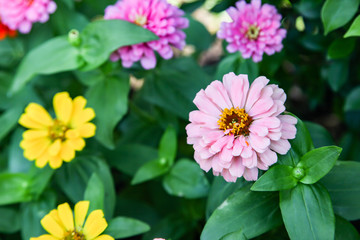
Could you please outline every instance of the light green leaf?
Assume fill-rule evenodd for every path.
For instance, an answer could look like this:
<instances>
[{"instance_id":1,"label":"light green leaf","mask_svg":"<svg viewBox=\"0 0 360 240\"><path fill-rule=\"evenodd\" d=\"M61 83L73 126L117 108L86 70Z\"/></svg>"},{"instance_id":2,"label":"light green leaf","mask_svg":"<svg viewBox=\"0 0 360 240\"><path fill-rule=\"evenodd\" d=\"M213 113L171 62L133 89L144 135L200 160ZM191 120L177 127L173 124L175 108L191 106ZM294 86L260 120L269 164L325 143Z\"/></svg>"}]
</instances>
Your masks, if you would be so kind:
<instances>
[{"instance_id":1,"label":"light green leaf","mask_svg":"<svg viewBox=\"0 0 360 240\"><path fill-rule=\"evenodd\" d=\"M337 216L336 216L335 235L335 240L345 240L343 239L350 240L360 240L360 236L358 232L354 226L349 222L341 217Z\"/></svg>"},{"instance_id":2,"label":"light green leaf","mask_svg":"<svg viewBox=\"0 0 360 240\"><path fill-rule=\"evenodd\" d=\"M19 211L13 208L7 207L1 207L0 210L0 232L3 233L13 233L19 231L21 227L20 224L20 220Z\"/></svg>"},{"instance_id":3,"label":"light green leaf","mask_svg":"<svg viewBox=\"0 0 360 240\"><path fill-rule=\"evenodd\" d=\"M335 231L335 219L329 194L325 188L319 184L311 185L298 184L296 187L290 190L280 191L280 207L286 229L289 235L292 240L333 239Z\"/></svg>"},{"instance_id":4,"label":"light green leaf","mask_svg":"<svg viewBox=\"0 0 360 240\"><path fill-rule=\"evenodd\" d=\"M221 240L248 240L244 234L242 230L241 230L227 234L220 239Z\"/></svg>"},{"instance_id":5,"label":"light green leaf","mask_svg":"<svg viewBox=\"0 0 360 240\"><path fill-rule=\"evenodd\" d=\"M84 200L86 200L90 201L89 212L99 209L103 210L104 208L104 199L105 195L104 184L96 173L93 173L90 178L87 185L84 195Z\"/></svg>"},{"instance_id":6,"label":"light green leaf","mask_svg":"<svg viewBox=\"0 0 360 240\"><path fill-rule=\"evenodd\" d=\"M164 177L163 181L163 185L166 191L170 194L176 196L188 198L200 198L206 196L209 190L209 184L203 172L200 168L198 164L193 161L186 159L182 159L177 161L168 174Z\"/></svg>"},{"instance_id":7,"label":"light green leaf","mask_svg":"<svg viewBox=\"0 0 360 240\"><path fill-rule=\"evenodd\" d=\"M345 32L344 38L356 36L360 36L360 15L358 16L357 16L346 33Z\"/></svg>"},{"instance_id":8,"label":"light green leaf","mask_svg":"<svg viewBox=\"0 0 360 240\"><path fill-rule=\"evenodd\" d=\"M321 181L328 190L332 201L335 213L341 216L350 221L355 220L360 218L360 180L359 176L360 168L360 163L351 161L338 161L334 167Z\"/></svg>"},{"instance_id":9,"label":"light green leaf","mask_svg":"<svg viewBox=\"0 0 360 240\"><path fill-rule=\"evenodd\" d=\"M217 240L225 235L242 229L246 237L251 238L258 236L279 225L281 225L281 219L278 204L278 194L269 192L254 192L249 190L250 186L245 186L228 197L213 213L206 223L200 238L202 240Z\"/></svg>"},{"instance_id":10,"label":"light green leaf","mask_svg":"<svg viewBox=\"0 0 360 240\"><path fill-rule=\"evenodd\" d=\"M22 105L20 105L10 108L1 115L0 116L0 140L1 140L15 127L18 122L18 120L23 111L23 109Z\"/></svg>"},{"instance_id":11,"label":"light green leaf","mask_svg":"<svg viewBox=\"0 0 360 240\"><path fill-rule=\"evenodd\" d=\"M342 149L336 146L327 146L312 150L304 155L300 160L297 167L305 169L305 176L299 181L306 184L312 184L316 182L326 175L334 166L340 154Z\"/></svg>"},{"instance_id":12,"label":"light green leaf","mask_svg":"<svg viewBox=\"0 0 360 240\"><path fill-rule=\"evenodd\" d=\"M296 186L298 181L293 175L294 168L292 166L284 165L277 165L272 167L266 172L252 185L251 190L254 191L278 191L283 190L290 189Z\"/></svg>"},{"instance_id":13,"label":"light green leaf","mask_svg":"<svg viewBox=\"0 0 360 240\"><path fill-rule=\"evenodd\" d=\"M138 184L155 178L164 174L168 171L170 166L168 164L167 160L164 158L160 158L148 162L141 166L137 171L134 177L131 182L132 185Z\"/></svg>"},{"instance_id":14,"label":"light green leaf","mask_svg":"<svg viewBox=\"0 0 360 240\"><path fill-rule=\"evenodd\" d=\"M13 204L13 203L26 202L31 200L31 196L29 192L30 179L27 175L20 173L4 173L0 174L0 205Z\"/></svg>"},{"instance_id":15,"label":"light green leaf","mask_svg":"<svg viewBox=\"0 0 360 240\"><path fill-rule=\"evenodd\" d=\"M89 70L94 69L109 59L110 54L115 50L123 46L124 46L150 41L159 39L154 33L142 27L124 20L99 20L88 24L81 34L82 43L81 46L81 55L85 61L87 63L82 70Z\"/></svg>"},{"instance_id":16,"label":"light green leaf","mask_svg":"<svg viewBox=\"0 0 360 240\"><path fill-rule=\"evenodd\" d=\"M40 74L50 74L72 70L80 67L83 63L79 56L79 52L78 49L71 45L68 41L66 37L62 36L52 39L31 50L25 57L22 61L18 69L16 74L12 85L9 92L13 94L17 92L23 88L25 84L31 80L35 75Z\"/></svg>"},{"instance_id":17,"label":"light green leaf","mask_svg":"<svg viewBox=\"0 0 360 240\"><path fill-rule=\"evenodd\" d=\"M331 44L328 50L328 57L332 59L335 59L344 58L350 55L353 51L355 47L355 42L356 42L354 38L345 39L343 38L337 38L339 39L335 39Z\"/></svg>"},{"instance_id":18,"label":"light green leaf","mask_svg":"<svg viewBox=\"0 0 360 240\"><path fill-rule=\"evenodd\" d=\"M174 161L176 156L177 144L177 135L175 130L172 126L168 126L165 132L162 136L159 145L159 151L158 153L160 158L163 158L167 160L170 166L172 165Z\"/></svg>"},{"instance_id":19,"label":"light green leaf","mask_svg":"<svg viewBox=\"0 0 360 240\"><path fill-rule=\"evenodd\" d=\"M115 148L114 147L113 132L116 125L120 121L127 111L128 107L128 96L130 88L128 79L123 79L107 78L107 79L98 83L94 85L89 88L85 95L88 101L88 106L93 108L95 112L96 116L94 122L97 127L96 133L95 137L105 146L111 149Z\"/></svg>"},{"instance_id":20,"label":"light green leaf","mask_svg":"<svg viewBox=\"0 0 360 240\"><path fill-rule=\"evenodd\" d=\"M103 234L107 234L117 239L120 239L129 237L144 233L150 230L150 226L147 224L139 220L131 218L125 217L116 217L110 221L108 226Z\"/></svg>"},{"instance_id":21,"label":"light green leaf","mask_svg":"<svg viewBox=\"0 0 360 240\"><path fill-rule=\"evenodd\" d=\"M353 18L358 9L360 1L358 0L342 0L340 5L338 0L326 0L326 1L322 8L321 14L321 18L324 26L325 34L326 35L333 30L334 30L343 26Z\"/></svg>"}]
</instances>

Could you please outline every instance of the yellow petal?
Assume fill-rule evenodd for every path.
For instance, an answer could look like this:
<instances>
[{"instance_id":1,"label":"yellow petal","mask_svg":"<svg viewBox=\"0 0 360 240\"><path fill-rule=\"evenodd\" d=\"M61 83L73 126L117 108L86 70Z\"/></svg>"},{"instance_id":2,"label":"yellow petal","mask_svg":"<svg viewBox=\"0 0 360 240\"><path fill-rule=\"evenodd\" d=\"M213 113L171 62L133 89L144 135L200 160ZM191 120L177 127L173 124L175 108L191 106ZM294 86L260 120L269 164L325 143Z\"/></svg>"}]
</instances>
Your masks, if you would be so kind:
<instances>
[{"instance_id":1,"label":"yellow petal","mask_svg":"<svg viewBox=\"0 0 360 240\"><path fill-rule=\"evenodd\" d=\"M50 156L49 163L50 167L54 169L60 168L61 167L63 162L60 156L58 155L56 156Z\"/></svg>"},{"instance_id":2,"label":"yellow petal","mask_svg":"<svg viewBox=\"0 0 360 240\"><path fill-rule=\"evenodd\" d=\"M70 130L66 131L65 136L67 139L72 139L80 137L80 132L76 129L68 129Z\"/></svg>"},{"instance_id":3,"label":"yellow petal","mask_svg":"<svg viewBox=\"0 0 360 240\"><path fill-rule=\"evenodd\" d=\"M33 120L27 113L25 113L21 115L18 122L19 122L19 124L27 128L40 129L45 129L48 127L44 125L43 124Z\"/></svg>"},{"instance_id":4,"label":"yellow petal","mask_svg":"<svg viewBox=\"0 0 360 240\"><path fill-rule=\"evenodd\" d=\"M54 110L58 120L62 121L66 126L69 123L71 116L73 105L71 97L70 98L69 93L65 92L60 92L62 93L58 93L54 96L53 101Z\"/></svg>"},{"instance_id":5,"label":"yellow petal","mask_svg":"<svg viewBox=\"0 0 360 240\"><path fill-rule=\"evenodd\" d=\"M81 118L81 114L83 110L85 107L87 101L84 97L80 96L77 96L73 101L73 110L72 114L71 121L70 125L75 128L79 126L79 119Z\"/></svg>"},{"instance_id":6,"label":"yellow petal","mask_svg":"<svg viewBox=\"0 0 360 240\"><path fill-rule=\"evenodd\" d=\"M27 139L29 140L45 137L47 137L49 133L50 132L46 129L42 129L40 130L28 130L26 131L22 134L23 138L23 139Z\"/></svg>"},{"instance_id":7,"label":"yellow petal","mask_svg":"<svg viewBox=\"0 0 360 240\"><path fill-rule=\"evenodd\" d=\"M91 240L95 238L101 234L106 228L108 225L104 217L103 218L103 214L102 210L96 210L92 212L91 212L86 222L83 230L84 234L85 235L87 240Z\"/></svg>"},{"instance_id":8,"label":"yellow petal","mask_svg":"<svg viewBox=\"0 0 360 240\"><path fill-rule=\"evenodd\" d=\"M78 112L80 113L74 114L73 118L71 122L71 126L74 128L76 128L87 122L91 120L95 117L95 113L93 109L91 108L86 108L80 111Z\"/></svg>"},{"instance_id":9,"label":"yellow petal","mask_svg":"<svg viewBox=\"0 0 360 240\"><path fill-rule=\"evenodd\" d=\"M42 218L41 223L41 224L46 231L52 235L58 238L60 238L64 237L65 233L65 229L64 229L48 214Z\"/></svg>"},{"instance_id":10,"label":"yellow petal","mask_svg":"<svg viewBox=\"0 0 360 240\"><path fill-rule=\"evenodd\" d=\"M62 223L60 218L58 214L58 210L56 209L54 209L50 211L49 214L62 228L65 228Z\"/></svg>"},{"instance_id":11,"label":"yellow petal","mask_svg":"<svg viewBox=\"0 0 360 240\"><path fill-rule=\"evenodd\" d=\"M79 127L78 131L79 131L81 137L87 138L91 137L95 135L96 126L92 123L87 123L83 124L83 125Z\"/></svg>"},{"instance_id":12,"label":"yellow petal","mask_svg":"<svg viewBox=\"0 0 360 240\"><path fill-rule=\"evenodd\" d=\"M49 139L45 138L38 138L40 139L30 140L34 143L31 144L23 141L20 143L20 146L27 145L29 145L29 146L26 147L24 151L24 157L30 160L33 160L37 158L43 154L47 150L51 143Z\"/></svg>"},{"instance_id":13,"label":"yellow petal","mask_svg":"<svg viewBox=\"0 0 360 240\"><path fill-rule=\"evenodd\" d=\"M55 238L54 236L47 234L45 234L38 237L34 238L33 237L29 239L32 240L57 240L60 238Z\"/></svg>"},{"instance_id":14,"label":"yellow petal","mask_svg":"<svg viewBox=\"0 0 360 240\"><path fill-rule=\"evenodd\" d=\"M25 111L28 116L33 120L46 126L50 126L53 124L53 120L47 111L40 105L36 103L31 103L26 107Z\"/></svg>"},{"instance_id":15,"label":"yellow petal","mask_svg":"<svg viewBox=\"0 0 360 240\"><path fill-rule=\"evenodd\" d=\"M72 145L75 150L81 151L85 146L85 141L81 138L77 138L75 139L69 139L66 141L70 142L68 143Z\"/></svg>"},{"instance_id":16,"label":"yellow petal","mask_svg":"<svg viewBox=\"0 0 360 240\"><path fill-rule=\"evenodd\" d=\"M114 240L114 238L108 235L104 234L102 235L101 235L94 239L95 240Z\"/></svg>"},{"instance_id":17,"label":"yellow petal","mask_svg":"<svg viewBox=\"0 0 360 240\"><path fill-rule=\"evenodd\" d=\"M48 151L45 151L41 156L36 159L35 165L40 168L43 168L47 163L50 159L51 158L49 154L48 155Z\"/></svg>"},{"instance_id":18,"label":"yellow petal","mask_svg":"<svg viewBox=\"0 0 360 240\"><path fill-rule=\"evenodd\" d=\"M68 203L62 203L64 204L60 204L57 209L58 211L59 218L60 218L62 223L67 231L73 231L74 229L74 219L72 211Z\"/></svg>"},{"instance_id":19,"label":"yellow petal","mask_svg":"<svg viewBox=\"0 0 360 240\"><path fill-rule=\"evenodd\" d=\"M88 211L89 205L89 201L81 201L76 204L74 209L75 221L75 225L76 229L78 227L82 228L82 227L84 223L85 218Z\"/></svg>"},{"instance_id":20,"label":"yellow petal","mask_svg":"<svg viewBox=\"0 0 360 240\"><path fill-rule=\"evenodd\" d=\"M63 160L67 162L71 161L75 156L75 150L73 146L68 142L70 141L66 141L62 144L62 148L60 152L60 155Z\"/></svg>"},{"instance_id":21,"label":"yellow petal","mask_svg":"<svg viewBox=\"0 0 360 240\"><path fill-rule=\"evenodd\" d=\"M62 146L62 142L61 139L56 139L51 145L49 148L48 153L52 156L56 156L58 155L60 151Z\"/></svg>"}]
</instances>

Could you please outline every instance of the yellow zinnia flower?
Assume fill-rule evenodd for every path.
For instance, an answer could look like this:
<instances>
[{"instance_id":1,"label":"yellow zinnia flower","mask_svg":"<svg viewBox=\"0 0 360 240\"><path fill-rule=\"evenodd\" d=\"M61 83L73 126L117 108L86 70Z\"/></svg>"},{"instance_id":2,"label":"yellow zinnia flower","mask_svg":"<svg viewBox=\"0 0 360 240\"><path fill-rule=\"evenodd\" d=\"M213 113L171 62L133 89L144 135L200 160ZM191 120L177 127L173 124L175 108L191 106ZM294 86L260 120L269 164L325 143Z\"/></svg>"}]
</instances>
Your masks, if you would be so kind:
<instances>
[{"instance_id":1,"label":"yellow zinnia flower","mask_svg":"<svg viewBox=\"0 0 360 240\"><path fill-rule=\"evenodd\" d=\"M75 150L79 151L83 149L85 145L84 138L88 138L95 135L96 126L90 122L95 116L93 108L85 108L86 103L86 99L81 96L76 97L73 101L67 92L56 93L53 99L53 103L56 119L53 119L43 107L35 103L31 103L26 107L25 112L20 116L19 123L23 126L30 129L23 133L23 139L20 143L21 148L24 149L24 157L30 160L35 160L35 166L42 168L49 162L50 167L55 169L60 167L63 161L70 162L75 156Z\"/></svg>"},{"instance_id":2,"label":"yellow zinnia flower","mask_svg":"<svg viewBox=\"0 0 360 240\"><path fill-rule=\"evenodd\" d=\"M106 221L102 210L95 210L91 212L87 218L86 223L85 220L89 206L89 201L79 201L75 206L74 211L74 215L68 203L64 203L60 205L42 218L41 223L42 227L50 234L45 234L38 237L29 238L32 240L114 240L114 238L106 234L100 235L107 227L108 225Z\"/></svg>"}]
</instances>

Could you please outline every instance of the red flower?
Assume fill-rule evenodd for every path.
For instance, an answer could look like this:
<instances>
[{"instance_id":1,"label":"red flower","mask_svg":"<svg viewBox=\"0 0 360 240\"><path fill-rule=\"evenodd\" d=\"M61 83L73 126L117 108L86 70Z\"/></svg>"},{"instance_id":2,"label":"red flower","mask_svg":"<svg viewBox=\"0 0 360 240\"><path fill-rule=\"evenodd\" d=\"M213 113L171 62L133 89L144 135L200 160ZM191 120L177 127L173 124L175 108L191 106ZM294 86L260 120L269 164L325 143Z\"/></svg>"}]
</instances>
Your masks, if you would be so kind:
<instances>
[{"instance_id":1,"label":"red flower","mask_svg":"<svg viewBox=\"0 0 360 240\"><path fill-rule=\"evenodd\" d=\"M0 40L2 40L6 38L7 36L12 37L12 38L17 36L17 32L14 30L9 29L8 26L4 25L0 20Z\"/></svg>"}]
</instances>

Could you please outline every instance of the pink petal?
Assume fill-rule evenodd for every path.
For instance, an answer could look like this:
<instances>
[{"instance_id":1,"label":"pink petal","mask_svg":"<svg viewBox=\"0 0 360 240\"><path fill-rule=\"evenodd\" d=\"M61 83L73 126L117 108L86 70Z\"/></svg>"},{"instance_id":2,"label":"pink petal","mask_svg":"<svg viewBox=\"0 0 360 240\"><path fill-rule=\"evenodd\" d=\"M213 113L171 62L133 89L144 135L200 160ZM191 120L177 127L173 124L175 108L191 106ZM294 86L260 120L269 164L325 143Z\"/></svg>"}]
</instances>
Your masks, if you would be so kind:
<instances>
[{"instance_id":1,"label":"pink petal","mask_svg":"<svg viewBox=\"0 0 360 240\"><path fill-rule=\"evenodd\" d=\"M256 181L258 178L258 168L254 167L256 168L248 169L250 168L245 168L244 175L243 173L244 178L248 181Z\"/></svg>"},{"instance_id":2,"label":"pink petal","mask_svg":"<svg viewBox=\"0 0 360 240\"><path fill-rule=\"evenodd\" d=\"M281 139L277 141L271 141L270 148L276 152L283 155L287 153L291 146L288 140Z\"/></svg>"}]
</instances>

